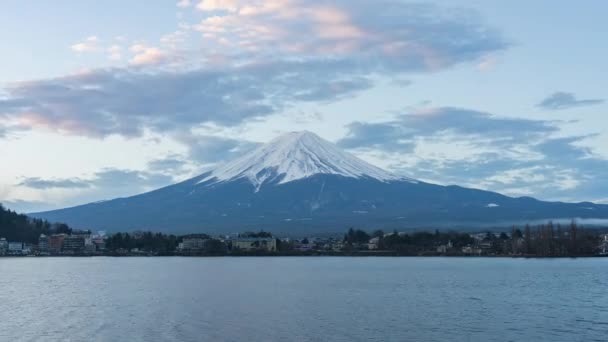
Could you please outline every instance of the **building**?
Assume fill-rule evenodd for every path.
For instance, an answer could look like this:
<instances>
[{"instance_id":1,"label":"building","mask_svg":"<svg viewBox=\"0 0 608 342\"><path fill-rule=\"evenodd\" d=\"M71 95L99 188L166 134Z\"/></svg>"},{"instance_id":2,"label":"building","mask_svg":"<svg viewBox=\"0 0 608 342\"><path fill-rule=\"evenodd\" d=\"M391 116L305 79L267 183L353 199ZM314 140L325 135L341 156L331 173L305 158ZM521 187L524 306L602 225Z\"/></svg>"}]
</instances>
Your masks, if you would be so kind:
<instances>
[{"instance_id":1,"label":"building","mask_svg":"<svg viewBox=\"0 0 608 342\"><path fill-rule=\"evenodd\" d=\"M331 246L331 250L335 252L339 252L343 250L345 248L345 244L344 243L340 241L335 241Z\"/></svg>"},{"instance_id":2,"label":"building","mask_svg":"<svg viewBox=\"0 0 608 342\"><path fill-rule=\"evenodd\" d=\"M85 249L85 237L78 235L70 235L65 237L63 241L63 245L62 250L63 253L76 254L84 253Z\"/></svg>"},{"instance_id":3,"label":"building","mask_svg":"<svg viewBox=\"0 0 608 342\"><path fill-rule=\"evenodd\" d=\"M450 240L449 240L447 244L438 246L436 250L438 254L439 253L444 254L448 252L449 250L453 248L453 246Z\"/></svg>"},{"instance_id":4,"label":"building","mask_svg":"<svg viewBox=\"0 0 608 342\"><path fill-rule=\"evenodd\" d=\"M205 244L208 240L209 239L198 237L184 237L182 242L180 245L182 251L200 251L204 250L205 246Z\"/></svg>"},{"instance_id":5,"label":"building","mask_svg":"<svg viewBox=\"0 0 608 342\"><path fill-rule=\"evenodd\" d=\"M8 245L8 254L11 255L23 255L23 252L24 246L23 242L9 242Z\"/></svg>"},{"instance_id":6,"label":"building","mask_svg":"<svg viewBox=\"0 0 608 342\"><path fill-rule=\"evenodd\" d=\"M63 234L54 234L56 235L51 235L49 238L48 245L48 249L49 253L54 254L60 254L62 250L64 241L67 235Z\"/></svg>"},{"instance_id":7,"label":"building","mask_svg":"<svg viewBox=\"0 0 608 342\"><path fill-rule=\"evenodd\" d=\"M272 238L238 238L232 241L232 248L238 250L248 251L252 251L256 250L273 252L277 250L277 246L276 239Z\"/></svg>"},{"instance_id":8,"label":"building","mask_svg":"<svg viewBox=\"0 0 608 342\"><path fill-rule=\"evenodd\" d=\"M98 236L94 236L91 238L91 242L95 245L95 250L98 252L104 251L105 249L105 240L103 236L104 235L96 235Z\"/></svg>"},{"instance_id":9,"label":"building","mask_svg":"<svg viewBox=\"0 0 608 342\"><path fill-rule=\"evenodd\" d=\"M4 238L0 238L0 255L4 255L7 254L8 250L8 241Z\"/></svg>"},{"instance_id":10,"label":"building","mask_svg":"<svg viewBox=\"0 0 608 342\"><path fill-rule=\"evenodd\" d=\"M480 255L482 254L482 250L479 248L468 246L466 246L462 248L462 253L466 255Z\"/></svg>"},{"instance_id":11,"label":"building","mask_svg":"<svg viewBox=\"0 0 608 342\"><path fill-rule=\"evenodd\" d=\"M294 250L302 252L305 252L313 250L314 245L313 241L312 241L307 238L304 239L300 241L296 241L294 244Z\"/></svg>"},{"instance_id":12,"label":"building","mask_svg":"<svg viewBox=\"0 0 608 342\"><path fill-rule=\"evenodd\" d=\"M24 255L32 255L33 250L35 249L33 245L29 243L25 243L23 244L22 253Z\"/></svg>"},{"instance_id":13,"label":"building","mask_svg":"<svg viewBox=\"0 0 608 342\"><path fill-rule=\"evenodd\" d=\"M368 249L371 250L377 250L379 247L380 239L379 237L375 237L371 239L370 239L367 245Z\"/></svg>"},{"instance_id":14,"label":"building","mask_svg":"<svg viewBox=\"0 0 608 342\"><path fill-rule=\"evenodd\" d=\"M97 250L92 238L89 237L84 239L85 243L84 248L85 253L90 254L94 254L96 251Z\"/></svg>"},{"instance_id":15,"label":"building","mask_svg":"<svg viewBox=\"0 0 608 342\"><path fill-rule=\"evenodd\" d=\"M604 234L603 237L601 244L600 242L599 250L599 254L602 255L608 255L608 234Z\"/></svg>"},{"instance_id":16,"label":"building","mask_svg":"<svg viewBox=\"0 0 608 342\"><path fill-rule=\"evenodd\" d=\"M49 237L43 234L41 234L38 241L38 252L41 254L45 254L49 252Z\"/></svg>"}]
</instances>

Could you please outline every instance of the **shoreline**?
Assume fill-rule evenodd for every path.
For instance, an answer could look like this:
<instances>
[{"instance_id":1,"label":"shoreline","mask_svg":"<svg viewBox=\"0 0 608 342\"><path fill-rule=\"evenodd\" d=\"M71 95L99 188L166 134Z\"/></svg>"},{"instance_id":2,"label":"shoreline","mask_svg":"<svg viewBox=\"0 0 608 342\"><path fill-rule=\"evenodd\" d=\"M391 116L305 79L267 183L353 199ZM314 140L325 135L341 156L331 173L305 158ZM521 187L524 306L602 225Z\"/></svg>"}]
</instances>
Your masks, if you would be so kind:
<instances>
[{"instance_id":1,"label":"shoreline","mask_svg":"<svg viewBox=\"0 0 608 342\"><path fill-rule=\"evenodd\" d=\"M143 258L166 257L212 258L228 257L232 258L253 257L267 258L278 257L377 257L400 258L499 258L503 259L507 258L512 259L566 259L589 258L606 258L608 255L587 255L565 256L546 256L524 255L403 255L392 253L353 253L349 254L329 253L299 254L267 254L254 253L250 254L163 254L159 255L131 254L120 255L114 254L80 255L1 255L0 259L19 258L89 258L98 257L121 258Z\"/></svg>"}]
</instances>

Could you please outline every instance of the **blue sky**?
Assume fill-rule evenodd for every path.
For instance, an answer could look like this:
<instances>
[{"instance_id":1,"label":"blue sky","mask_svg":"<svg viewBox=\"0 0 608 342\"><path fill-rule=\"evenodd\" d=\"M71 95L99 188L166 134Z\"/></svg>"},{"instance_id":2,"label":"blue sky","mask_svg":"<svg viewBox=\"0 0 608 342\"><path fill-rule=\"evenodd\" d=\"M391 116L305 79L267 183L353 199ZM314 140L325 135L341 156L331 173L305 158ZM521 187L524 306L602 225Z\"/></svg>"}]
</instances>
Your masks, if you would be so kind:
<instances>
[{"instance_id":1,"label":"blue sky","mask_svg":"<svg viewBox=\"0 0 608 342\"><path fill-rule=\"evenodd\" d=\"M0 150L4 167L0 168L0 201L21 212L48 209L134 194L179 181L233 157L284 132L308 129L383 168L425 181L482 188L516 196L529 195L548 200L608 202L608 146L606 61L608 50L603 33L608 30L604 17L608 4L596 0L575 4L565 1L486 1L414 2L394 0L365 1L235 0L145 1L55 1L33 5L11 0L3 2L0 16L3 53L0 76Z\"/></svg>"}]
</instances>

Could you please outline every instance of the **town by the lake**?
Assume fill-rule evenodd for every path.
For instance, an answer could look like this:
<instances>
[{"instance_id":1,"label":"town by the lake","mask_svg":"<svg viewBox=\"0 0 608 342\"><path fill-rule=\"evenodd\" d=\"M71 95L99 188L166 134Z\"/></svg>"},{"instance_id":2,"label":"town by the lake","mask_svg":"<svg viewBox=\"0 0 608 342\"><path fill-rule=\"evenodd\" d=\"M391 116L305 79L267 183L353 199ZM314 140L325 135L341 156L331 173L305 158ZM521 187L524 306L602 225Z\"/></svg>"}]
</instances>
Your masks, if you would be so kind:
<instances>
[{"instance_id":1,"label":"town by the lake","mask_svg":"<svg viewBox=\"0 0 608 342\"><path fill-rule=\"evenodd\" d=\"M313 256L318 255L357 256L476 256L543 257L608 256L608 233L602 229L585 229L574 222L565 227L551 223L533 227L526 225L521 229L513 227L509 232L481 232L467 233L452 231L443 232L438 230L384 232L380 229L372 232L350 228L343 236L329 237L310 237L296 238L276 236L263 230L225 235L192 234L179 236L142 231L108 234L102 231L94 233L88 230L73 230L64 225L51 225L49 234L40 234L35 241L17 241L0 236L0 256L218 256Z\"/></svg>"}]
</instances>

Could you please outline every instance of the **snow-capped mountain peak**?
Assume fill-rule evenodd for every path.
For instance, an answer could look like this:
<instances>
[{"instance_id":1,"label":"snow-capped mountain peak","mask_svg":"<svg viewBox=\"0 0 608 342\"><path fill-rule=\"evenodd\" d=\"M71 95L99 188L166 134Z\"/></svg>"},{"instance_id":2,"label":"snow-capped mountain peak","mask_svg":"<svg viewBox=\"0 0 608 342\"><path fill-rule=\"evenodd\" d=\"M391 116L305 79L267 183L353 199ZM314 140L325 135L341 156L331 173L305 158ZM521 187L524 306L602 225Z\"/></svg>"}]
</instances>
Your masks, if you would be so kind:
<instances>
[{"instance_id":1,"label":"snow-capped mountain peak","mask_svg":"<svg viewBox=\"0 0 608 342\"><path fill-rule=\"evenodd\" d=\"M220 182L244 178L248 179L258 190L266 181L276 181L280 184L285 183L319 174L329 174L355 178L373 178L384 182L395 180L413 181L413 180L393 174L372 165L350 154L343 151L333 144L308 131L288 133L278 137L247 154L223 165L214 170L198 183L206 182L213 180Z\"/></svg>"}]
</instances>

